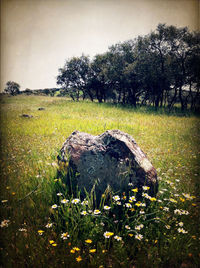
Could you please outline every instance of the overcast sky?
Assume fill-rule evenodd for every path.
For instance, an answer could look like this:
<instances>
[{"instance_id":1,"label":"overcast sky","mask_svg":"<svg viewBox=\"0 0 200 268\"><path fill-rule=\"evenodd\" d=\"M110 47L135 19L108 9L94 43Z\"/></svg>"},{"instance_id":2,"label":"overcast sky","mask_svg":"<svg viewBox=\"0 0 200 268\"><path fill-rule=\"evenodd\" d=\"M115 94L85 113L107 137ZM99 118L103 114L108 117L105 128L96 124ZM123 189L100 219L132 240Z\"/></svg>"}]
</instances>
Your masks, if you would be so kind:
<instances>
[{"instance_id":1,"label":"overcast sky","mask_svg":"<svg viewBox=\"0 0 200 268\"><path fill-rule=\"evenodd\" d=\"M63 67L65 60L73 56L79 56L83 53L87 55L94 56L95 54L105 52L110 45L133 38L139 35L144 35L155 29L158 23L166 23L167 25L184 26L188 26L190 30L199 30L199 10L200 5L199 0L1 0L1 90L3 90L7 81L12 80L20 84L22 90L26 88L35 89L52 87L56 87L56 77L58 73L58 68Z\"/></svg>"}]
</instances>

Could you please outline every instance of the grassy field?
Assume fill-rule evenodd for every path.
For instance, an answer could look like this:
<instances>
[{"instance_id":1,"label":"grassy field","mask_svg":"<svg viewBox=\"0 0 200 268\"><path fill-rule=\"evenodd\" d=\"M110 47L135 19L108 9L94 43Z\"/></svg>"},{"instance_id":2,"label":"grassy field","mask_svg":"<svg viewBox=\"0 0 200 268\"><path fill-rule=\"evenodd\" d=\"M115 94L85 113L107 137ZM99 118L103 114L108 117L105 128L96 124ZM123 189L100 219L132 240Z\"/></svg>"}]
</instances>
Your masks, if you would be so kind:
<instances>
[{"instance_id":1,"label":"grassy field","mask_svg":"<svg viewBox=\"0 0 200 268\"><path fill-rule=\"evenodd\" d=\"M2 267L132 267L199 267L200 263L199 203L200 153L200 118L194 115L166 114L162 109L156 113L149 108L143 108L133 109L126 107L86 102L75 103L63 98L59 98L32 96L17 96L1 98L1 228L1 244L0 248ZM116 211L116 192L108 205L104 196L102 202L97 211L92 211L91 196L83 204L81 199L76 205L74 200L79 198L78 194L70 197L62 181L56 177L57 165L57 155L67 137L75 130L86 132L94 135L98 135L109 129L119 129L133 136L138 144L146 154L157 170L159 178L159 190L156 200L151 200L151 205L145 207L146 198L140 203L130 203L129 197L119 196L123 212L116 220L110 216L112 211ZM33 115L33 118L22 118L21 114ZM39 111L38 107L45 107L44 111ZM136 190L130 188L133 197ZM129 203L130 207L125 206Z\"/></svg>"}]
</instances>

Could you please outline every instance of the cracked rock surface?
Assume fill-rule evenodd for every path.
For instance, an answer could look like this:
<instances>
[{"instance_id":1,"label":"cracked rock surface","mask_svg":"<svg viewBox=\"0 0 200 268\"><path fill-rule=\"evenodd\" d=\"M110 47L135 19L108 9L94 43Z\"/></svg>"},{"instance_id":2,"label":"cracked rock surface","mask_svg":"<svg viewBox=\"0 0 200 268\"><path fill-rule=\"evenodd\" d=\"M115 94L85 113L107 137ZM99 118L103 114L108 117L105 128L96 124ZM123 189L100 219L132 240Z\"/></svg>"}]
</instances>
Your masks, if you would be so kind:
<instances>
[{"instance_id":1,"label":"cracked rock surface","mask_svg":"<svg viewBox=\"0 0 200 268\"><path fill-rule=\"evenodd\" d=\"M79 189L83 192L84 188L90 192L95 182L97 182L96 191L98 195L101 195L109 185L115 193L126 192L132 188L137 187L140 193L143 185L150 186L150 194L155 195L158 189L157 174L155 169L145 154L136 143L134 139L130 135L119 130L109 130L98 136L94 136L87 133L76 131L69 136L63 145L58 158L60 166L65 163L69 163L68 168L72 168L74 172L79 174L74 183L78 184ZM128 186L131 182L133 186Z\"/></svg>"}]
</instances>

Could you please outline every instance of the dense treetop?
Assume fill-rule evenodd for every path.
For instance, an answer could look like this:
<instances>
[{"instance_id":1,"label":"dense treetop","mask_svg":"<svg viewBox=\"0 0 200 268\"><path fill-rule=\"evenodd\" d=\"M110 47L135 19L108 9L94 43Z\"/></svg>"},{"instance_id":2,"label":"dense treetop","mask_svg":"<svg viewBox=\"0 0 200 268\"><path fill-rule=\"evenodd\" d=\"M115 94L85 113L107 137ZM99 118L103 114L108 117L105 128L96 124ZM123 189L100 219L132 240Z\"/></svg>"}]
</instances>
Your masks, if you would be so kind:
<instances>
[{"instance_id":1,"label":"dense treetop","mask_svg":"<svg viewBox=\"0 0 200 268\"><path fill-rule=\"evenodd\" d=\"M167 26L164 24L159 24L155 31L145 36L139 36L135 39L116 44L108 48L107 52L96 55L91 61L88 56L74 57L65 61L64 67L59 69L59 73L57 77L57 84L62 87L62 93L68 95L74 100L79 100L81 95L83 99L89 97L92 101L96 99L100 102L110 100L114 102L133 105L142 104L152 104L156 107L166 105L171 109L176 102L179 101L183 110L190 104L191 109L195 109L199 106L200 66L200 32L191 32L186 28L178 28L174 26Z\"/></svg>"}]
</instances>

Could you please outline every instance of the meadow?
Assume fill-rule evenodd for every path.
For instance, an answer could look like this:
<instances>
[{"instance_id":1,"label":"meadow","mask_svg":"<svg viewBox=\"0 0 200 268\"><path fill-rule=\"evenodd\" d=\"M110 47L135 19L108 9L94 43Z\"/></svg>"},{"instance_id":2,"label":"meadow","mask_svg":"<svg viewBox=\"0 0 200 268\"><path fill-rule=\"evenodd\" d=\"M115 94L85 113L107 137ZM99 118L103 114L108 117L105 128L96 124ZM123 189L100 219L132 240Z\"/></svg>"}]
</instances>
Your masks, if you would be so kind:
<instances>
[{"instance_id":1,"label":"meadow","mask_svg":"<svg viewBox=\"0 0 200 268\"><path fill-rule=\"evenodd\" d=\"M1 214L0 240L1 267L136 267L200 267L199 201L200 155L199 145L200 141L200 120L199 116L187 113L175 112L168 114L162 108L156 112L148 107L133 108L104 103L100 104L87 101L77 103L64 98L37 96L17 96L1 98L1 129L0 133L1 145L1 200L0 204ZM88 194L85 200L80 200L79 192L70 197L64 182L57 175L57 155L67 137L76 130L98 135L109 129L118 129L132 135L157 170L159 181L159 190L155 199L148 196L148 189L144 188L143 201L134 200L137 189L130 188L129 196L113 193L107 203L106 194L102 196L100 205L94 208L92 192ZM22 118L22 114L34 115L32 118ZM38 111L38 107L44 107L45 110Z\"/></svg>"}]
</instances>

